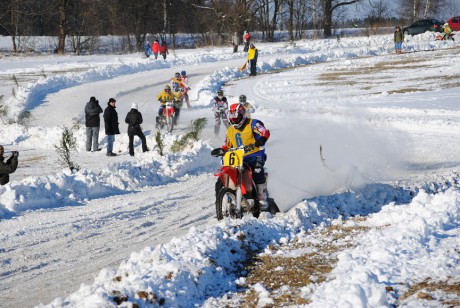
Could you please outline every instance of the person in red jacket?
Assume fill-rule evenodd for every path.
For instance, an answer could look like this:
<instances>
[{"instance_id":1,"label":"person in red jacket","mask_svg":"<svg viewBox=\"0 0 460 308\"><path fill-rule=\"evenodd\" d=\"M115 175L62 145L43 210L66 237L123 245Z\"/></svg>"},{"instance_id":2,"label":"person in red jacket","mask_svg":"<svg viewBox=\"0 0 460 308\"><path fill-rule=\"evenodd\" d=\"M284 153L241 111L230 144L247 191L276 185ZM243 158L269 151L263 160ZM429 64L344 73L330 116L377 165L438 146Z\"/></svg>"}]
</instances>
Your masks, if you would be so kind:
<instances>
[{"instance_id":1,"label":"person in red jacket","mask_svg":"<svg viewBox=\"0 0 460 308\"><path fill-rule=\"evenodd\" d=\"M156 39L152 44L152 53L154 54L155 60L157 59L159 51L160 45L159 46L159 41Z\"/></svg>"},{"instance_id":2,"label":"person in red jacket","mask_svg":"<svg viewBox=\"0 0 460 308\"><path fill-rule=\"evenodd\" d=\"M162 55L164 60L166 60L166 55L169 54L166 42L163 41L159 47L159 51L161 55Z\"/></svg>"},{"instance_id":3,"label":"person in red jacket","mask_svg":"<svg viewBox=\"0 0 460 308\"><path fill-rule=\"evenodd\" d=\"M249 46L251 38L250 34L248 33L250 32L245 31L244 34L243 38L245 46L244 47L244 52L247 52L249 50Z\"/></svg>"}]
</instances>

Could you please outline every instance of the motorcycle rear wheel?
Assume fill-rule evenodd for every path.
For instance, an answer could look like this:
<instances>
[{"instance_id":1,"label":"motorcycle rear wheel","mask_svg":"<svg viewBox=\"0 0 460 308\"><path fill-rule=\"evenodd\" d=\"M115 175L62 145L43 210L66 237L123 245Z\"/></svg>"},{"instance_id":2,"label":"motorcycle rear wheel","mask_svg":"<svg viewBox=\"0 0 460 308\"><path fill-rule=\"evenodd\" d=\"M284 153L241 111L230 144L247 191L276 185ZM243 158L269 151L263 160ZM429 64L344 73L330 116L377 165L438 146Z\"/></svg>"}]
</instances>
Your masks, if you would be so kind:
<instances>
[{"instance_id":1,"label":"motorcycle rear wheel","mask_svg":"<svg viewBox=\"0 0 460 308\"><path fill-rule=\"evenodd\" d=\"M225 187L222 187L218 192L216 196L216 208L217 220L221 220L225 217L238 218L242 218L242 213L240 210L238 214L236 203L236 191Z\"/></svg>"}]
</instances>

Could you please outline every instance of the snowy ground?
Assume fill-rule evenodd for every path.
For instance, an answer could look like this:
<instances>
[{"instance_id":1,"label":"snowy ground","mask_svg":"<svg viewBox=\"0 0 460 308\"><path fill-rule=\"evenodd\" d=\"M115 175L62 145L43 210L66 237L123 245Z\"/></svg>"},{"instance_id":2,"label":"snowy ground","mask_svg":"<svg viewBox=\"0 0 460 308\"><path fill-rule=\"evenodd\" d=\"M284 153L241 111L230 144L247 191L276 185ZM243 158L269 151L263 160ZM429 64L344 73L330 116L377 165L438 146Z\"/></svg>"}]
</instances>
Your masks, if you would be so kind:
<instances>
[{"instance_id":1,"label":"snowy ground","mask_svg":"<svg viewBox=\"0 0 460 308\"><path fill-rule=\"evenodd\" d=\"M287 258L313 252L296 246L327 243L329 238L321 233L330 226L365 230L336 242L348 245L332 255L337 261L328 275L299 289L297 296L312 307L370 307L398 305L416 307L460 303L460 293L447 288L427 286L417 294L412 287L427 281L450 286L459 284L460 152L460 80L457 42L434 42L433 33L407 38L404 55L393 55L392 36L295 42L296 44L256 44L260 51L259 76L249 78L237 69L245 62L243 53L234 54L228 49L179 50L166 61L152 61L139 55L74 57L40 56L30 58L0 57L0 104L9 108L0 128L0 143L8 150L20 150L20 165L10 184L0 187L0 296L4 306L32 307L41 303L54 307L66 306L105 307L115 305L114 298L128 297L124 304L180 306L240 306L251 289L256 295L255 305L278 304L277 297L284 293L295 293L288 284L276 290L262 282L254 283L242 267L250 251L261 252L260 257L275 255ZM253 117L263 120L273 135L267 145L270 192L283 212L272 218L216 221L214 209L214 173L219 161L209 156L210 149L222 144L223 134L214 137L209 102L214 92L224 84L225 92L232 102L243 92L256 107ZM158 106L154 98L173 74L184 69L190 77L192 109L183 111L180 126L165 137L168 145L185 132L190 121L205 116L209 122L200 140L180 153L159 155L155 149L154 115ZM114 142L118 157L107 158L103 152L89 153L85 151L83 109L90 96L96 96L104 108L109 96L117 99L121 133ZM127 155L127 138L124 117L134 101L146 120L143 126L151 152L141 153L138 146L134 159ZM73 159L83 168L74 175L59 167L53 145L58 142L63 126L72 127L79 145ZM24 125L12 124L25 111L31 111L30 119L20 120ZM105 137L101 134L101 145L105 148ZM422 291L433 299L421 298Z\"/></svg>"}]
</instances>

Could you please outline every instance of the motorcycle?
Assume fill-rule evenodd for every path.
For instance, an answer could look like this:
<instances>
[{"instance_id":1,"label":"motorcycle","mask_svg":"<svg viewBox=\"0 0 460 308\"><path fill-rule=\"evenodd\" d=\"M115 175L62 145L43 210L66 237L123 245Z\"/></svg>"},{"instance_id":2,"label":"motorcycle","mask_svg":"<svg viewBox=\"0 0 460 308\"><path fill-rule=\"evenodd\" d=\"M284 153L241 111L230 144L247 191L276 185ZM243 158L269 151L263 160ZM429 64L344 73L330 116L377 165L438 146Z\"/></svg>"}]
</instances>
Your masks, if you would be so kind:
<instances>
[{"instance_id":1,"label":"motorcycle","mask_svg":"<svg viewBox=\"0 0 460 308\"><path fill-rule=\"evenodd\" d=\"M217 157L222 156L222 165L217 173L213 175L218 177L215 185L216 197L216 209L217 219L221 220L225 217L238 218L242 218L244 213L251 213L254 217L258 218L260 214L260 206L257 197L258 193L257 186L253 181L251 168L243 162L244 153L253 150L254 145L243 147L231 148L224 152L222 148L214 149L211 153L212 156ZM269 205L269 212L273 215L279 211L274 199L269 197L267 191L267 201Z\"/></svg>"},{"instance_id":2,"label":"motorcycle","mask_svg":"<svg viewBox=\"0 0 460 308\"><path fill-rule=\"evenodd\" d=\"M163 107L163 112L161 116L160 116L156 125L157 128L161 129L165 126L167 127L167 131L170 132L172 131L173 127L176 123L176 114L174 106L174 102L170 101L172 102L166 102L166 105L164 109Z\"/></svg>"},{"instance_id":3,"label":"motorcycle","mask_svg":"<svg viewBox=\"0 0 460 308\"><path fill-rule=\"evenodd\" d=\"M226 129L227 128L229 127L229 123L227 117L227 111L226 107L222 106L218 106L220 107L215 107L214 111L216 115L215 119L215 123L214 130L215 135L217 135L219 134L221 122L225 125Z\"/></svg>"},{"instance_id":4,"label":"motorcycle","mask_svg":"<svg viewBox=\"0 0 460 308\"><path fill-rule=\"evenodd\" d=\"M454 37L455 35L454 33L450 33L446 39L446 36L442 33L436 36L435 40L450 40L454 41Z\"/></svg>"}]
</instances>

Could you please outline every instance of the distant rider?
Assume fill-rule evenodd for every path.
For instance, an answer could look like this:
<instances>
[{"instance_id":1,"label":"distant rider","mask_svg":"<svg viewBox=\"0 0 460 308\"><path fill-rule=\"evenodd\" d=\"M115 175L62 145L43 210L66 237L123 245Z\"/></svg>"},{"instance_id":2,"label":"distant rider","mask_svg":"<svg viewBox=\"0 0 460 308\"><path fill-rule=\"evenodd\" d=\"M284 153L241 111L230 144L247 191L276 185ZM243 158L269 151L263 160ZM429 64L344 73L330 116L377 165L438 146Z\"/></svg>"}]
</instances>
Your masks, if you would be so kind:
<instances>
[{"instance_id":1,"label":"distant rider","mask_svg":"<svg viewBox=\"0 0 460 308\"><path fill-rule=\"evenodd\" d=\"M184 97L187 104L187 106L189 109L191 108L190 103L188 92L190 89L189 85L188 87L188 82L189 82L187 74L185 70L182 70L181 73L182 81L187 87L185 88Z\"/></svg>"},{"instance_id":2,"label":"distant rider","mask_svg":"<svg viewBox=\"0 0 460 308\"><path fill-rule=\"evenodd\" d=\"M250 114L255 112L253 111L255 111L253 106L248 102L247 103L247 99L246 95L243 94L239 96L239 103L243 104L247 112L247 117L250 118L251 116Z\"/></svg>"},{"instance_id":3,"label":"distant rider","mask_svg":"<svg viewBox=\"0 0 460 308\"><path fill-rule=\"evenodd\" d=\"M161 106L160 107L158 111L158 115L156 118L156 123L158 124L160 121L160 117L164 116L163 115L163 111L166 106L166 103L169 102L173 102L173 96L171 92L171 87L168 85L167 84L164 88L164 89L157 97L157 101L159 101Z\"/></svg>"},{"instance_id":4,"label":"distant rider","mask_svg":"<svg viewBox=\"0 0 460 308\"><path fill-rule=\"evenodd\" d=\"M189 94L186 94L189 88L188 87L188 86L182 78L182 76L181 74L177 72L171 80L170 83L170 85L173 90L173 91L180 92L183 96L187 103L188 95ZM189 109L190 107L190 105L188 101L187 106Z\"/></svg>"},{"instance_id":5,"label":"distant rider","mask_svg":"<svg viewBox=\"0 0 460 308\"><path fill-rule=\"evenodd\" d=\"M246 113L246 109L241 103L237 103L231 105L228 111L228 118L231 125L227 128L225 144L221 149L215 149L210 153L213 155L222 151L226 152L228 148L255 145L253 148L244 153L244 162L250 167L253 172L253 180L257 186L258 194L257 198L259 202L261 211L268 211L269 207L267 200L267 183L263 166L268 156L265 153L264 146L270 135L269 129L268 131L262 122L256 119L247 118Z\"/></svg>"},{"instance_id":6,"label":"distant rider","mask_svg":"<svg viewBox=\"0 0 460 308\"><path fill-rule=\"evenodd\" d=\"M212 110L214 111L215 120L214 131L215 135L219 134L221 122L225 125L227 129L229 125L227 115L228 104L227 99L224 95L223 90L218 90L217 92L217 96L214 97L211 101L211 102L213 106Z\"/></svg>"}]
</instances>

